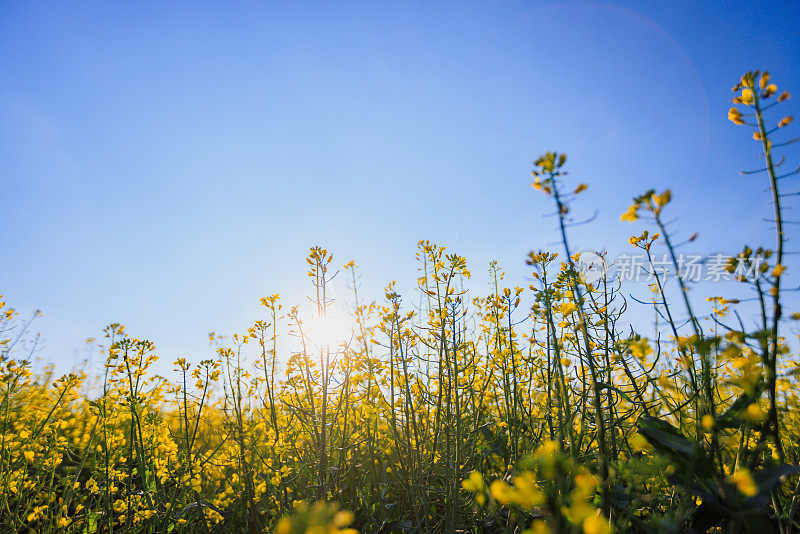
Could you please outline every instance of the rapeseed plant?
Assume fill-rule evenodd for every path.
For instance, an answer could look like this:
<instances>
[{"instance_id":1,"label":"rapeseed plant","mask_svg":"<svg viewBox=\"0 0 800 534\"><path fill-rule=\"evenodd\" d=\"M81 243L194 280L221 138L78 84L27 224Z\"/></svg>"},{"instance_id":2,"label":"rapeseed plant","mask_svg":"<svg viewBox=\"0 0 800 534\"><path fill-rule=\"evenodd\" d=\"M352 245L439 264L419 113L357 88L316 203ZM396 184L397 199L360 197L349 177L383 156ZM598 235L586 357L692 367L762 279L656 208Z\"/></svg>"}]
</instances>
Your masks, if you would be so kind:
<instances>
[{"instance_id":1,"label":"rapeseed plant","mask_svg":"<svg viewBox=\"0 0 800 534\"><path fill-rule=\"evenodd\" d=\"M325 247L311 247L307 260L312 308L310 315L273 294L260 299L264 316L232 336L210 335L211 358L177 357L169 377L156 374L157 348L151 341L132 337L120 323L109 325L97 347L104 360L102 377L94 382L81 370L58 377L51 366L38 371L32 363L37 341L29 321L0 301L0 524L4 531L78 532L488 532L563 533L753 531L795 532L800 524L800 396L797 385L800 367L786 322L800 317L784 310L785 275L792 270L785 248L783 175L774 151L792 142L772 140L793 122L789 114L775 121L767 115L790 98L765 73L749 72L737 83L729 120L754 128L766 166L749 174L765 173L771 193L776 231L773 249L744 247L726 266L752 294L760 314L754 327L733 320L747 298L712 296L708 315L692 300L666 217L674 201L672 192L650 190L634 198L621 220L654 225L627 239L646 259L652 282L647 306L655 316L654 335L647 336L624 323L631 309L619 281L608 269L589 280L569 240L574 200L586 195L586 183L567 185L566 156L551 151L534 161L533 187L553 199L563 250L529 253L532 282L524 287L509 284L499 263L489 263L489 285L482 295L470 293L471 270L465 258L429 241L418 242L416 285L408 295L389 282L380 303L365 300L359 289L360 272L354 261L339 266ZM349 278L351 323L333 337L318 334L334 306L330 283L337 275ZM677 275L671 278L656 267L655 248L664 247Z\"/></svg>"}]
</instances>

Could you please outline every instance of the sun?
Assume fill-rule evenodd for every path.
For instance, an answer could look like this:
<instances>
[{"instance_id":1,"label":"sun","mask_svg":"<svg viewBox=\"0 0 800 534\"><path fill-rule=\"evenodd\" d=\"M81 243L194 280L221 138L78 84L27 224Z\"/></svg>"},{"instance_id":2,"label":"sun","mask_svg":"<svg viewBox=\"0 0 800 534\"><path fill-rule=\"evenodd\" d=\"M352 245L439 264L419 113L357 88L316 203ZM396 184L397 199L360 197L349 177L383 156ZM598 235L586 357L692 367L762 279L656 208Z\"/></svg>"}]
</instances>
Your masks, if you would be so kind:
<instances>
[{"instance_id":1,"label":"sun","mask_svg":"<svg viewBox=\"0 0 800 534\"><path fill-rule=\"evenodd\" d=\"M340 310L329 310L325 316L320 316L315 313L303 323L303 333L306 341L319 348L337 349L348 343L353 336L354 327L354 323L350 315Z\"/></svg>"}]
</instances>

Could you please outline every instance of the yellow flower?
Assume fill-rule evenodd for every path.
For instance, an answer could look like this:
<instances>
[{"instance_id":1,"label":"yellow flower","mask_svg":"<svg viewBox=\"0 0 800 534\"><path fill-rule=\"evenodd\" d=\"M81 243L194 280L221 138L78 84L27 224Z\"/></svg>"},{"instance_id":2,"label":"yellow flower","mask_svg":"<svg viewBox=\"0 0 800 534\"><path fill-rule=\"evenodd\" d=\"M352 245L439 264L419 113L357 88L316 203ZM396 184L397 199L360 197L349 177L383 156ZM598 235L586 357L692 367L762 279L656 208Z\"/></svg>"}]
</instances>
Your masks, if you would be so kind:
<instances>
[{"instance_id":1,"label":"yellow flower","mask_svg":"<svg viewBox=\"0 0 800 534\"><path fill-rule=\"evenodd\" d=\"M512 492L510 486L504 482L500 480L496 480L491 483L490 487L490 491L492 496L495 500L501 504L508 504L511 500L512 496Z\"/></svg>"},{"instance_id":2,"label":"yellow flower","mask_svg":"<svg viewBox=\"0 0 800 534\"><path fill-rule=\"evenodd\" d=\"M728 114L728 119L738 125L744 124L741 113L736 107L730 107ZM738 98L734 100L739 100Z\"/></svg>"},{"instance_id":3,"label":"yellow flower","mask_svg":"<svg viewBox=\"0 0 800 534\"><path fill-rule=\"evenodd\" d=\"M551 534L551 530L548 525L544 520L538 519L533 522L533 523L530 529L523 531L523 534Z\"/></svg>"},{"instance_id":4,"label":"yellow flower","mask_svg":"<svg viewBox=\"0 0 800 534\"><path fill-rule=\"evenodd\" d=\"M757 423L765 421L767 417L767 415L759 405L755 403L751 403L744 411L740 413L740 417L744 420L753 423Z\"/></svg>"},{"instance_id":5,"label":"yellow flower","mask_svg":"<svg viewBox=\"0 0 800 534\"><path fill-rule=\"evenodd\" d=\"M640 339L631 341L629 346L633 356L640 360L644 360L645 357L651 353L652 353L652 349L649 345L649 341L645 338Z\"/></svg>"},{"instance_id":6,"label":"yellow flower","mask_svg":"<svg viewBox=\"0 0 800 534\"><path fill-rule=\"evenodd\" d=\"M747 469L740 469L728 478L730 482L736 485L739 492L748 497L752 497L758 493L758 488L749 470Z\"/></svg>"},{"instance_id":7,"label":"yellow flower","mask_svg":"<svg viewBox=\"0 0 800 534\"><path fill-rule=\"evenodd\" d=\"M709 414L705 414L702 418L702 425L706 430L711 429L714 425L714 417Z\"/></svg>"},{"instance_id":8,"label":"yellow flower","mask_svg":"<svg viewBox=\"0 0 800 534\"><path fill-rule=\"evenodd\" d=\"M338 528L342 528L347 526L353 522L354 518L352 513L348 511L340 511L336 513L333 519L334 525Z\"/></svg>"},{"instance_id":9,"label":"yellow flower","mask_svg":"<svg viewBox=\"0 0 800 534\"><path fill-rule=\"evenodd\" d=\"M789 124L793 121L793 116L786 116L779 121L778 126L780 128L784 127Z\"/></svg>"},{"instance_id":10,"label":"yellow flower","mask_svg":"<svg viewBox=\"0 0 800 534\"><path fill-rule=\"evenodd\" d=\"M562 315L566 316L570 315L577 310L577 305L572 302L565 302L559 306L559 310Z\"/></svg>"},{"instance_id":11,"label":"yellow flower","mask_svg":"<svg viewBox=\"0 0 800 534\"><path fill-rule=\"evenodd\" d=\"M24 459L28 462L33 462L34 458L34 452L29 450L28 450L23 452Z\"/></svg>"},{"instance_id":12,"label":"yellow flower","mask_svg":"<svg viewBox=\"0 0 800 534\"><path fill-rule=\"evenodd\" d=\"M785 266L781 264L777 264L773 269L772 272L772 276L777 277L781 276L782 274L785 270Z\"/></svg>"},{"instance_id":13,"label":"yellow flower","mask_svg":"<svg viewBox=\"0 0 800 534\"><path fill-rule=\"evenodd\" d=\"M623 221L634 222L639 218L637 213L638 205L634 204L628 208L626 212L625 212L620 216L620 220Z\"/></svg>"},{"instance_id":14,"label":"yellow flower","mask_svg":"<svg viewBox=\"0 0 800 534\"><path fill-rule=\"evenodd\" d=\"M752 104L754 101L754 93L752 89L746 88L742 90L740 98L742 103L747 104Z\"/></svg>"},{"instance_id":15,"label":"yellow flower","mask_svg":"<svg viewBox=\"0 0 800 534\"><path fill-rule=\"evenodd\" d=\"M667 189L663 193L659 194L655 194L651 195L651 200L657 209L663 208L665 206L670 202L671 198L671 190Z\"/></svg>"},{"instance_id":16,"label":"yellow flower","mask_svg":"<svg viewBox=\"0 0 800 534\"><path fill-rule=\"evenodd\" d=\"M598 514L589 515L584 520L582 524L583 528L585 534L609 534L612 532L612 528L606 519L598 513Z\"/></svg>"}]
</instances>

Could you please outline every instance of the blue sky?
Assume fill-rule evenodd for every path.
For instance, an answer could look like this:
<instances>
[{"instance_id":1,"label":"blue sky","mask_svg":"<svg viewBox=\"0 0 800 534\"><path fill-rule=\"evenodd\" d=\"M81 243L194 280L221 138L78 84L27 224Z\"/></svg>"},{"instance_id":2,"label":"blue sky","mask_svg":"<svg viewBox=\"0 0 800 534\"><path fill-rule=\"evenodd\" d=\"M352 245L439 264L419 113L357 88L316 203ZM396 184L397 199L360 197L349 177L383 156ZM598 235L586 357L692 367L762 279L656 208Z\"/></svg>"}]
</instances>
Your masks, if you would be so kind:
<instances>
[{"instance_id":1,"label":"blue sky","mask_svg":"<svg viewBox=\"0 0 800 534\"><path fill-rule=\"evenodd\" d=\"M43 358L68 366L80 360L83 341L114 321L125 323L133 335L155 340L164 357L208 357L207 332L239 332L260 316L258 297L278 292L288 304L301 303L309 289L304 258L310 245L320 243L334 251L337 261L356 260L364 272L362 292L378 300L390 279L408 288L416 277L415 242L428 238L468 257L478 287L485 283L488 261L498 259L514 285L526 283L525 253L530 249L558 248L549 199L529 188L531 161L546 149L567 152L573 180L590 184L574 211L598 218L573 232L575 248L607 248L612 254L628 249L627 236L640 229L618 221L631 197L651 187L673 189L677 236L700 232L694 251L737 252L743 244L772 243L764 178L739 176L738 170L758 166L758 146L744 127L735 127L726 118L731 86L747 69L768 69L780 89L800 90L797 2L668 2L447 2L121 3L5 2L0 5L0 258L0 293L23 313L42 308Z\"/></svg>"}]
</instances>

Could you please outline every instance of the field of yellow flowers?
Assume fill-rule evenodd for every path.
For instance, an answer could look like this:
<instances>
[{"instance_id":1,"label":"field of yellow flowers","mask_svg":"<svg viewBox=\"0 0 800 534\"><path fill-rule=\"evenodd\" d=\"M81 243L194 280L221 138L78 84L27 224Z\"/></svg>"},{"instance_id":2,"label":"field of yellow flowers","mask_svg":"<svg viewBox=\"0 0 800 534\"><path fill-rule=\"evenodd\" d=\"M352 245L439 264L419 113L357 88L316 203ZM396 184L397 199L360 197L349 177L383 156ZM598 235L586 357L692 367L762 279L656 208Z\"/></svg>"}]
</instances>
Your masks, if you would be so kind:
<instances>
[{"instance_id":1,"label":"field of yellow flowers","mask_svg":"<svg viewBox=\"0 0 800 534\"><path fill-rule=\"evenodd\" d=\"M739 279L760 311L759 325L751 327L736 318L737 299L714 297L712 317L698 317L682 276L668 280L655 270L651 307L659 318L661 335L648 339L631 330L619 281L606 273L592 283L577 270L578 255L570 248L568 217L571 204L588 186L567 182L564 155L549 152L535 161L533 187L552 199L562 235L561 250L529 253L532 286L507 288L499 266L489 265L493 286L486 296L469 299L463 285L471 275L466 259L428 242L419 242L417 290L405 301L391 283L381 304L364 300L357 290L358 268L353 262L337 267L329 250L313 247L307 260L317 319L323 322L330 306L330 282L336 272L353 279L352 335L342 342L321 342L295 308L282 305L278 294L261 299L265 315L242 334L212 339L217 357L197 363L178 358L168 378L155 373L155 344L131 337L120 323L107 326L101 346L105 363L100 381L94 384L82 373L33 372L24 341L31 324L0 303L0 529L4 532L182 532L186 533L269 532L294 533L373 532L601 533L616 532L800 532L800 364L788 334L799 315L783 307L782 276L787 266L783 160L776 152L792 142L783 135L792 118L779 113L790 93L779 91L767 73L750 72L737 83L729 120L750 130L763 150L763 167L756 174L771 191L775 242L732 256L729 271L741 264L757 266L754 276ZM665 218L671 199L670 190L640 194L621 218L634 224L630 244L652 261L651 247L663 247L679 268ZM668 298L666 283L677 286L679 298ZM536 303L522 306L523 293Z\"/></svg>"}]
</instances>

